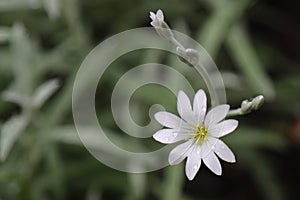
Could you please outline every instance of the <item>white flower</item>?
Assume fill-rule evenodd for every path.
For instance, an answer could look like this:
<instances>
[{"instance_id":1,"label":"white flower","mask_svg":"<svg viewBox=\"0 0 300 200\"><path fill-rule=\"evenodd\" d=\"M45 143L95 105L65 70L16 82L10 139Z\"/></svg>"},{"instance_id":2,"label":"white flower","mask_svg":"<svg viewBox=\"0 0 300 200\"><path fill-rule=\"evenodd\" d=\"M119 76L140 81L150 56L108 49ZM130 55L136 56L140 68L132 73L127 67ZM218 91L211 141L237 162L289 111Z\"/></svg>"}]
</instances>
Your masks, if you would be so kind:
<instances>
[{"instance_id":1,"label":"white flower","mask_svg":"<svg viewBox=\"0 0 300 200\"><path fill-rule=\"evenodd\" d=\"M152 12L150 12L150 17L152 20L151 25L156 28L161 27L161 23L162 24L164 20L164 16L162 11L159 9L156 14Z\"/></svg>"},{"instance_id":2,"label":"white flower","mask_svg":"<svg viewBox=\"0 0 300 200\"><path fill-rule=\"evenodd\" d=\"M150 12L150 17L152 20L152 22L150 23L155 29L160 36L165 38L169 40L173 40L171 39L174 38L173 34L167 23L164 20L164 16L162 10L159 9L156 13L156 15L154 12Z\"/></svg>"},{"instance_id":3,"label":"white flower","mask_svg":"<svg viewBox=\"0 0 300 200\"><path fill-rule=\"evenodd\" d=\"M200 168L202 162L213 172L218 175L222 175L222 169L218 157L227 162L235 162L235 156L225 143L219 139L219 138L228 134L235 130L238 125L238 121L232 119L224 120L229 110L229 105L226 104L217 106L213 108L206 114L207 105L206 104L207 99L203 90L199 90L195 95L192 108L191 102L183 91L178 92L178 98L177 107L180 118L173 114L168 112L159 112L155 114L155 117L158 122L167 128L159 130L153 135L154 139L162 143L167 144L173 143L184 140L185 142L175 147L169 154L169 161L170 165L175 165L187 158L185 169L186 175L190 181L193 179Z\"/></svg>"}]
</instances>

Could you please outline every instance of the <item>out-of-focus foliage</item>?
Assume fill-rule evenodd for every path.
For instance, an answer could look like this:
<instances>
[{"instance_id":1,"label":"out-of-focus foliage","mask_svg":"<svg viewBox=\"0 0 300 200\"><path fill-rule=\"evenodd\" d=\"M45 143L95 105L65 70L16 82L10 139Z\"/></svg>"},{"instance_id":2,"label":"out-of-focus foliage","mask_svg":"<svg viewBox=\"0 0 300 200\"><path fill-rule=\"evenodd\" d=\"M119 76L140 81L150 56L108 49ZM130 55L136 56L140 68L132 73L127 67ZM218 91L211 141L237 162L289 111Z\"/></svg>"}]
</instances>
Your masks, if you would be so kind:
<instances>
[{"instance_id":1,"label":"out-of-focus foliage","mask_svg":"<svg viewBox=\"0 0 300 200\"><path fill-rule=\"evenodd\" d=\"M1 92L0 107L0 199L85 199L89 200L104 199L203 199L299 199L298 182L300 163L299 155L300 135L300 51L299 2L295 1L274 2L266 0L197 0L181 1L177 0L151 1L132 0L128 1L106 0L1 0L0 5L0 88ZM239 129L225 139L237 156L237 164L223 164L224 175L218 178L203 167L193 182L189 182L184 175L184 165L168 167L159 171L146 174L126 174L104 166L93 158L82 145L77 135L73 122L71 108L72 87L75 75L82 61L91 49L106 38L121 31L149 25L148 12L163 9L169 24L175 29L189 34L202 44L212 56L222 73L227 90L228 101L233 107L237 107L243 99L262 94L267 98L266 104L258 111L245 116L238 117L240 124ZM105 73L96 96L96 108L101 123L108 131L112 140L122 147L131 147L133 142L118 129L112 117L110 109L110 100L112 89L118 78L133 66L149 62L160 62L172 66L188 78L195 89L206 86L193 69L184 70L184 65L173 55L169 55L165 52L146 50L142 52L134 52L115 62ZM146 86L139 89L133 97L135 103L131 109L133 118L139 119L139 123L146 123L149 105L160 102L167 110L175 112L175 97L168 91L158 86ZM94 146L94 131L87 129L90 145L104 152L106 146ZM172 84L179 84L175 77L164 77ZM138 148L143 149L143 145L137 144ZM154 147L159 146L152 141Z\"/></svg>"}]
</instances>

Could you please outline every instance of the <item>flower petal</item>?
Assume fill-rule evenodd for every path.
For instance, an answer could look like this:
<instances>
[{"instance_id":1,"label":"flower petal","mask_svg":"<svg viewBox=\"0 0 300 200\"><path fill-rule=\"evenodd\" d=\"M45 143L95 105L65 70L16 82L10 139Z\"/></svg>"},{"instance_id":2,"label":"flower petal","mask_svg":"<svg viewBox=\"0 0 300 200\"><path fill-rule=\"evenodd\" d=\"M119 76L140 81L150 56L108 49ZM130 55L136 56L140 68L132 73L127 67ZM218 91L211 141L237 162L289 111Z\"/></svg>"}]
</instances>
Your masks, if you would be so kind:
<instances>
[{"instance_id":1,"label":"flower petal","mask_svg":"<svg viewBox=\"0 0 300 200\"><path fill-rule=\"evenodd\" d=\"M157 121L161 124L166 127L177 129L182 128L188 128L189 126L182 120L177 116L173 114L168 112L163 111L161 112L157 112L154 116Z\"/></svg>"},{"instance_id":2,"label":"flower petal","mask_svg":"<svg viewBox=\"0 0 300 200\"><path fill-rule=\"evenodd\" d=\"M157 18L161 21L165 20L164 19L164 16L162 11L163 10L159 9L156 14Z\"/></svg>"},{"instance_id":3,"label":"flower petal","mask_svg":"<svg viewBox=\"0 0 300 200\"><path fill-rule=\"evenodd\" d=\"M188 97L183 91L179 91L178 96L177 104L177 108L178 112L182 119L183 119L190 124L195 125L197 125L196 122L194 114L192 110L191 103Z\"/></svg>"},{"instance_id":4,"label":"flower petal","mask_svg":"<svg viewBox=\"0 0 300 200\"><path fill-rule=\"evenodd\" d=\"M202 123L203 122L207 107L207 98L204 91L200 89L200 91L199 89L195 95L193 103L193 110L195 117L196 115L196 120L198 124Z\"/></svg>"},{"instance_id":5,"label":"flower petal","mask_svg":"<svg viewBox=\"0 0 300 200\"><path fill-rule=\"evenodd\" d=\"M212 125L214 125L219 122L225 118L229 110L229 105L225 104L221 105L220 105L213 108L208 112L205 118L205 126L209 128Z\"/></svg>"},{"instance_id":6,"label":"flower petal","mask_svg":"<svg viewBox=\"0 0 300 200\"><path fill-rule=\"evenodd\" d=\"M216 126L210 126L208 129L209 134L215 137L219 137L218 138L226 135L230 133L236 129L238 125L238 121L233 119L229 119L221 122L220 123L215 125Z\"/></svg>"},{"instance_id":7,"label":"flower petal","mask_svg":"<svg viewBox=\"0 0 300 200\"><path fill-rule=\"evenodd\" d=\"M212 150L212 146L208 140L202 144L201 147L201 157L203 158L207 156Z\"/></svg>"},{"instance_id":8,"label":"flower petal","mask_svg":"<svg viewBox=\"0 0 300 200\"><path fill-rule=\"evenodd\" d=\"M196 174L200 168L201 164L201 159L199 145L193 145L193 149L192 150L188 156L185 168L186 176L187 176L189 180L193 180Z\"/></svg>"},{"instance_id":9,"label":"flower petal","mask_svg":"<svg viewBox=\"0 0 300 200\"><path fill-rule=\"evenodd\" d=\"M210 153L204 158L203 159L204 164L214 173L217 175L221 175L222 174L222 170L221 165L216 155L212 152Z\"/></svg>"},{"instance_id":10,"label":"flower petal","mask_svg":"<svg viewBox=\"0 0 300 200\"><path fill-rule=\"evenodd\" d=\"M219 158L220 157L222 160L233 163L236 161L235 158L235 157L233 153L227 145L222 141L218 139L217 138L217 142L215 146L215 151Z\"/></svg>"},{"instance_id":11,"label":"flower petal","mask_svg":"<svg viewBox=\"0 0 300 200\"><path fill-rule=\"evenodd\" d=\"M165 144L169 144L177 142L184 139L186 135L178 133L179 132L173 129L163 129L158 131L153 135L153 138L157 141Z\"/></svg>"},{"instance_id":12,"label":"flower petal","mask_svg":"<svg viewBox=\"0 0 300 200\"><path fill-rule=\"evenodd\" d=\"M185 159L188 155L191 149L191 147L193 143L193 139L188 140L188 141L181 144L177 146L170 152L168 160L170 165L174 165L178 164Z\"/></svg>"},{"instance_id":13,"label":"flower petal","mask_svg":"<svg viewBox=\"0 0 300 200\"><path fill-rule=\"evenodd\" d=\"M152 12L150 12L150 17L154 22L155 18L155 14Z\"/></svg>"}]
</instances>

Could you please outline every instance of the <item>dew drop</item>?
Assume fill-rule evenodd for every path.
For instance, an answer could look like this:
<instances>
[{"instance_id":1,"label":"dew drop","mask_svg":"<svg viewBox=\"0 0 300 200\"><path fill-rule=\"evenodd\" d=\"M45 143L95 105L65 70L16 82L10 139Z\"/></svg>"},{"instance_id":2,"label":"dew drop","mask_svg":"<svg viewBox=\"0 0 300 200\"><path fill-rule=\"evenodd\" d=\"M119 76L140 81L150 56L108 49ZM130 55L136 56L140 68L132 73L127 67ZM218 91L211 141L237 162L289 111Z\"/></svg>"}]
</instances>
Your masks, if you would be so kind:
<instances>
[{"instance_id":1,"label":"dew drop","mask_svg":"<svg viewBox=\"0 0 300 200\"><path fill-rule=\"evenodd\" d=\"M197 171L198 166L196 163L193 167L195 171L196 169Z\"/></svg>"},{"instance_id":2,"label":"dew drop","mask_svg":"<svg viewBox=\"0 0 300 200\"><path fill-rule=\"evenodd\" d=\"M177 135L177 133L173 133L173 137L176 137Z\"/></svg>"},{"instance_id":3,"label":"dew drop","mask_svg":"<svg viewBox=\"0 0 300 200\"><path fill-rule=\"evenodd\" d=\"M166 136L165 141L168 142L169 140L168 136L167 138Z\"/></svg>"},{"instance_id":4,"label":"dew drop","mask_svg":"<svg viewBox=\"0 0 300 200\"><path fill-rule=\"evenodd\" d=\"M212 150L215 150L215 146L213 144L211 147Z\"/></svg>"},{"instance_id":5,"label":"dew drop","mask_svg":"<svg viewBox=\"0 0 300 200\"><path fill-rule=\"evenodd\" d=\"M204 113L206 111L206 107L204 106L202 106L201 109Z\"/></svg>"},{"instance_id":6,"label":"dew drop","mask_svg":"<svg viewBox=\"0 0 300 200\"><path fill-rule=\"evenodd\" d=\"M216 154L219 154L218 150L217 152L216 150Z\"/></svg>"},{"instance_id":7,"label":"dew drop","mask_svg":"<svg viewBox=\"0 0 300 200\"><path fill-rule=\"evenodd\" d=\"M224 149L226 147L223 145L221 145L221 148Z\"/></svg>"},{"instance_id":8,"label":"dew drop","mask_svg":"<svg viewBox=\"0 0 300 200\"><path fill-rule=\"evenodd\" d=\"M200 151L198 150L195 152L198 154L200 154Z\"/></svg>"}]
</instances>

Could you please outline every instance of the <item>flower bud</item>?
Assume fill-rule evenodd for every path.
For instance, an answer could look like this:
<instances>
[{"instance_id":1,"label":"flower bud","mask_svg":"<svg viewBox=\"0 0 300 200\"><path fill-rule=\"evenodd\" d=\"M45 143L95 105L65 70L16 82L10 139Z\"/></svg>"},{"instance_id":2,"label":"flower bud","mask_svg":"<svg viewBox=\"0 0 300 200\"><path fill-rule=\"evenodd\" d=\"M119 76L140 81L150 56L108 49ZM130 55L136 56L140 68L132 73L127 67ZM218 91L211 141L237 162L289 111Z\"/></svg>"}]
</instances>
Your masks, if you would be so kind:
<instances>
[{"instance_id":1,"label":"flower bud","mask_svg":"<svg viewBox=\"0 0 300 200\"><path fill-rule=\"evenodd\" d=\"M196 65L199 63L200 58L199 58L200 56L198 51L194 49L188 48L187 50L186 48L186 53L187 59L191 64L195 66Z\"/></svg>"},{"instance_id":2,"label":"flower bud","mask_svg":"<svg viewBox=\"0 0 300 200\"><path fill-rule=\"evenodd\" d=\"M252 100L252 106L254 110L257 110L263 105L264 101L264 97L261 95L260 95L256 97Z\"/></svg>"},{"instance_id":3,"label":"flower bud","mask_svg":"<svg viewBox=\"0 0 300 200\"><path fill-rule=\"evenodd\" d=\"M241 113L243 114L251 112L252 108L252 102L247 101L249 100L244 100L241 104Z\"/></svg>"}]
</instances>

